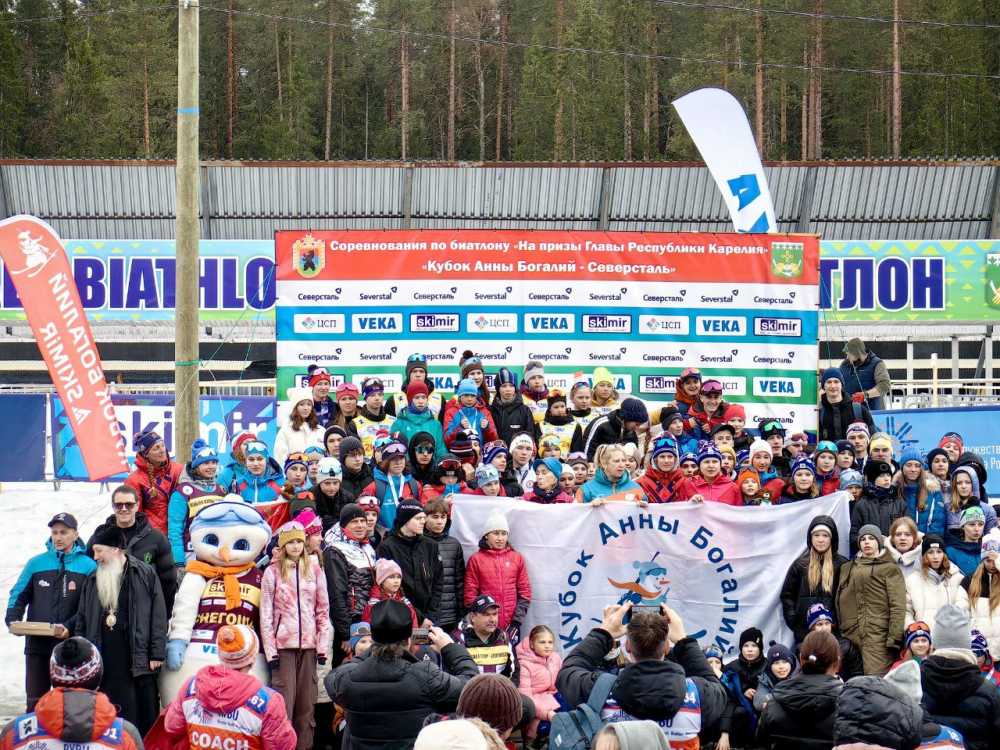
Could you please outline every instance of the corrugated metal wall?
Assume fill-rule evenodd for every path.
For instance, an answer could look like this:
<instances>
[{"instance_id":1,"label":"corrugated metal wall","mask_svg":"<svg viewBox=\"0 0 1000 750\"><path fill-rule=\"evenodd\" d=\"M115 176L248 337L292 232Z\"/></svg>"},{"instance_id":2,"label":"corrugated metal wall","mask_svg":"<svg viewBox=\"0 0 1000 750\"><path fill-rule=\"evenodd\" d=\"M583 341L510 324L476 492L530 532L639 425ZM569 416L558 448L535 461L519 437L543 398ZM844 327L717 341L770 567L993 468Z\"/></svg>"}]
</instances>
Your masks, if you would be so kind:
<instances>
[{"instance_id":1,"label":"corrugated metal wall","mask_svg":"<svg viewBox=\"0 0 1000 750\"><path fill-rule=\"evenodd\" d=\"M268 239L279 229L495 228L731 231L724 203L706 168L680 165L370 165L251 165L205 163L202 172L202 236L214 239ZM829 239L982 239L997 231L996 209L1000 167L992 163L916 164L796 165L766 167L781 231L816 232ZM27 212L48 219L62 236L74 238L172 239L175 204L175 173L172 164L90 163L49 163L41 161L0 163L0 218Z\"/></svg>"}]
</instances>

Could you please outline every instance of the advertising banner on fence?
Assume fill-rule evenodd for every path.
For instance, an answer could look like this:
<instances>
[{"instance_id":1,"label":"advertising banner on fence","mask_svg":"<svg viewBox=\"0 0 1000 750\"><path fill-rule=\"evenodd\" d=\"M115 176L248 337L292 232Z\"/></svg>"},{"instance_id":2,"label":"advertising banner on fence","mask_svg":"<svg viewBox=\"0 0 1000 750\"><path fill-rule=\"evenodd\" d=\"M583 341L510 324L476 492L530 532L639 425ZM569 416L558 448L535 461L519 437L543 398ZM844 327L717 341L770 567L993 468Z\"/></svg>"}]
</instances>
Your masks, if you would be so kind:
<instances>
[{"instance_id":1,"label":"advertising banner on fence","mask_svg":"<svg viewBox=\"0 0 1000 750\"><path fill-rule=\"evenodd\" d=\"M156 320L174 321L175 300L176 244L173 240L65 240L63 244L87 316L91 321ZM256 314L263 311L272 317L274 304L273 241L202 241L199 246L201 270L200 320L236 319L245 312ZM7 269L4 265L0 287L0 320L24 319L24 311Z\"/></svg>"},{"instance_id":2,"label":"advertising banner on fence","mask_svg":"<svg viewBox=\"0 0 1000 750\"><path fill-rule=\"evenodd\" d=\"M39 482L45 480L46 422L46 406L47 396L43 394L1 394L0 399L0 411L8 428L0 431L0 481L19 482Z\"/></svg>"},{"instance_id":3,"label":"advertising banner on fence","mask_svg":"<svg viewBox=\"0 0 1000 750\"><path fill-rule=\"evenodd\" d=\"M124 452L98 350L85 315L71 269L58 237L49 225L35 217L20 215L0 222L0 255L24 304L24 310L52 381L66 408L65 417L77 436L80 455L90 481L96 481L118 473L126 467Z\"/></svg>"},{"instance_id":4,"label":"advertising banner on fence","mask_svg":"<svg viewBox=\"0 0 1000 750\"><path fill-rule=\"evenodd\" d=\"M815 429L818 355L818 242L814 236L508 231L355 231L347 232L277 232L276 241L278 290L277 333L278 395L303 382L310 362L326 366L334 380L362 381L367 375L380 375L389 391L399 389L408 357L417 352L426 355L436 387L447 393L457 386L459 357L466 348L480 356L490 377L503 365L521 373L527 360L543 362L548 386L568 390L577 371L590 375L597 366L611 370L619 390L653 402L673 400L676 376L689 365L721 380L727 398L746 405L750 427L769 417L801 429Z\"/></svg>"},{"instance_id":5,"label":"advertising banner on fence","mask_svg":"<svg viewBox=\"0 0 1000 750\"><path fill-rule=\"evenodd\" d=\"M816 515L831 515L840 530L841 554L848 555L849 496L842 492L799 504L748 509L713 503L676 503L640 508L634 504L613 502L599 508L579 504L541 505L503 498L457 495L453 508L451 535L461 541L467 557L477 551L487 513L494 507L503 510L511 530L510 543L525 559L532 589L531 605L522 633L540 622L557 629L558 645L565 651L571 649L592 629L599 626L604 605L628 602L654 606L665 603L683 617L688 635L697 638L703 647L715 642L726 654L739 654L738 636L753 625L778 642L791 643L791 633L784 624L779 601L781 586L791 562L805 552L809 524Z\"/></svg>"},{"instance_id":6,"label":"advertising banner on fence","mask_svg":"<svg viewBox=\"0 0 1000 750\"><path fill-rule=\"evenodd\" d=\"M268 445L273 445L277 432L274 398L263 396L206 396L200 396L200 435L216 449L223 462L230 451L229 438L244 428L251 430ZM189 459L190 446L176 446L174 442L174 395L118 395L111 396L116 416L122 433L127 439L127 455L130 466L134 464L135 454L132 443L132 436L144 430L153 429L163 436L168 451L173 459L183 464ZM65 481L87 481L76 439L60 399L53 396L51 408L51 427L53 454L53 467L55 479ZM123 474L112 478L117 481L126 478Z\"/></svg>"},{"instance_id":7,"label":"advertising banner on fence","mask_svg":"<svg viewBox=\"0 0 1000 750\"><path fill-rule=\"evenodd\" d=\"M905 410L885 410L873 412L873 418L878 428L892 437L897 457L902 448L908 445L916 445L924 455L938 445L942 436L949 432L957 432L963 436L963 449L978 454L983 460L988 473L986 488L991 498L1000 498L1000 433L995 429L983 429L984 425L1000 425L1000 406L988 407L928 408Z\"/></svg>"},{"instance_id":8,"label":"advertising banner on fence","mask_svg":"<svg viewBox=\"0 0 1000 750\"><path fill-rule=\"evenodd\" d=\"M948 321L963 322L994 321L1000 318L1000 241L851 241L822 243L821 278L823 308L827 319L846 322L893 321Z\"/></svg>"},{"instance_id":9,"label":"advertising banner on fence","mask_svg":"<svg viewBox=\"0 0 1000 750\"><path fill-rule=\"evenodd\" d=\"M1000 311L1000 241L821 241L820 246L823 294L821 298L825 319L852 322L888 320L966 321L996 320ZM141 320L172 320L174 311L173 284L175 245L174 241L63 240L89 321ZM202 320L236 319L243 313L273 318L275 298L273 241L201 241L201 316ZM25 316L10 277L5 271L0 276L0 320L23 320ZM882 270L881 260L896 258Z\"/></svg>"}]
</instances>

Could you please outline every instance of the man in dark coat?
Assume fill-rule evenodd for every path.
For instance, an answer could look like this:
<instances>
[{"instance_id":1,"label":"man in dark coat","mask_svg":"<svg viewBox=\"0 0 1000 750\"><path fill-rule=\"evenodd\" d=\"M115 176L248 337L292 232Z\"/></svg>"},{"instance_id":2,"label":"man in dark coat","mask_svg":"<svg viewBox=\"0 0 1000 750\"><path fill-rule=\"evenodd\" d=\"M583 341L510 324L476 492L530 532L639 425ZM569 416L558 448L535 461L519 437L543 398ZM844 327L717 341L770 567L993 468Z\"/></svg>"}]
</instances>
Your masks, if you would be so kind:
<instances>
[{"instance_id":1,"label":"man in dark coat","mask_svg":"<svg viewBox=\"0 0 1000 750\"><path fill-rule=\"evenodd\" d=\"M119 716L133 722L144 737L160 714L157 675L166 654L167 621L163 595L158 577L152 567L125 552L126 542L122 531L114 524L92 538L93 552L98 567L85 581L77 614L76 631L100 650L105 665L101 688L120 709Z\"/></svg>"},{"instance_id":2,"label":"man in dark coat","mask_svg":"<svg viewBox=\"0 0 1000 750\"><path fill-rule=\"evenodd\" d=\"M909 701L903 692L882 678L871 676L862 676L850 680L844 687L837 702L837 711L834 726L834 746L847 745L854 747L878 747L893 750L915 750L922 741L923 717L917 706Z\"/></svg>"},{"instance_id":3,"label":"man in dark coat","mask_svg":"<svg viewBox=\"0 0 1000 750\"><path fill-rule=\"evenodd\" d=\"M822 390L819 417L819 441L828 440L834 442L845 439L847 428L854 422L864 422L868 427L870 432L874 432L876 428L869 408L862 403L853 402L844 392L843 372L837 368L827 368L822 375Z\"/></svg>"},{"instance_id":4,"label":"man in dark coat","mask_svg":"<svg viewBox=\"0 0 1000 750\"><path fill-rule=\"evenodd\" d=\"M373 646L325 677L326 690L344 710L347 725L344 746L354 750L410 750L429 714L455 712L463 686L480 672L465 647L453 642L449 635L434 626L428 630L431 648L441 656L442 668L428 660L418 660L411 652L412 618L406 604L393 600L384 600L371 609L371 631Z\"/></svg>"},{"instance_id":5,"label":"man in dark coat","mask_svg":"<svg viewBox=\"0 0 1000 750\"><path fill-rule=\"evenodd\" d=\"M638 445L637 429L650 420L645 404L637 398L626 398L621 404L620 408L612 411L604 417L600 417L591 422L584 433L582 446L574 445L572 449L586 452L588 461L592 462L599 445L632 443Z\"/></svg>"},{"instance_id":6,"label":"man in dark coat","mask_svg":"<svg viewBox=\"0 0 1000 750\"><path fill-rule=\"evenodd\" d=\"M56 637L27 636L24 651L26 658L25 681L28 713L34 711L36 702L50 689L50 675L49 662L53 649L73 632L80 595L85 581L97 565L87 556L77 530L78 524L74 516L67 513L58 513L49 521L50 535L45 552L30 559L10 591L5 621L8 628L27 614L27 621L56 624Z\"/></svg>"},{"instance_id":7,"label":"man in dark coat","mask_svg":"<svg viewBox=\"0 0 1000 750\"><path fill-rule=\"evenodd\" d=\"M877 410L884 408L883 399L891 391L892 383L887 367L880 358L868 350L864 341L859 338L852 338L844 348L845 359L841 363L839 368L843 373L845 388L848 394L866 401L870 409Z\"/></svg>"},{"instance_id":8,"label":"man in dark coat","mask_svg":"<svg viewBox=\"0 0 1000 750\"><path fill-rule=\"evenodd\" d=\"M675 612L661 604L662 617L651 613L637 613L631 616L627 629L622 621L631 609L631 602L621 606L611 605L605 607L601 627L593 630L566 657L556 683L559 692L569 704L575 706L587 701L599 677L606 672L605 658L614 648L618 639L627 633L626 647L634 662L622 668L601 715L618 721L652 720L662 725L670 743L689 741L699 736L711 735L718 724L726 707L727 693L695 640L687 637L682 620Z\"/></svg>"},{"instance_id":9,"label":"man in dark coat","mask_svg":"<svg viewBox=\"0 0 1000 750\"><path fill-rule=\"evenodd\" d=\"M984 679L975 656L971 649L972 639L968 612L954 605L946 604L937 611L933 628L935 649L933 654L922 661L920 667L923 694L922 703L936 723L952 728L961 734L968 750L997 750L1000 746L1000 694L992 683Z\"/></svg>"},{"instance_id":10,"label":"man in dark coat","mask_svg":"<svg viewBox=\"0 0 1000 750\"><path fill-rule=\"evenodd\" d=\"M146 563L154 568L160 581L168 621L171 616L174 598L177 587L177 576L173 554L169 542L164 534L151 526L145 513L138 510L140 499L137 491L125 484L113 490L112 503L113 514L95 531L87 545L87 554L93 557L93 538L102 533L112 526L116 526L121 530L125 540L125 552L133 557Z\"/></svg>"},{"instance_id":11,"label":"man in dark coat","mask_svg":"<svg viewBox=\"0 0 1000 750\"><path fill-rule=\"evenodd\" d=\"M403 579L403 592L409 599L416 611L418 621L426 627L439 620L441 599L443 590L443 565L437 542L423 534L426 517L425 509L415 500L408 500L399 504L393 528L378 547L378 558L394 560L401 568Z\"/></svg>"}]
</instances>

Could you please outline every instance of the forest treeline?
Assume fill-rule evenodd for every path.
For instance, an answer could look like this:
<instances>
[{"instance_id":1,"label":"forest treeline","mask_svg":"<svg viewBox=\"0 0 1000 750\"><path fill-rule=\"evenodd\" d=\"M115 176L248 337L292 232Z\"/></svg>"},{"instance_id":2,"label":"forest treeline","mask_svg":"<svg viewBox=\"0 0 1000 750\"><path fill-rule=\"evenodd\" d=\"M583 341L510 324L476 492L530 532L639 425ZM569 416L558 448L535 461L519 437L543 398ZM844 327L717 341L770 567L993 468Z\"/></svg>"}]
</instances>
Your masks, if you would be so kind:
<instances>
[{"instance_id":1,"label":"forest treeline","mask_svg":"<svg viewBox=\"0 0 1000 750\"><path fill-rule=\"evenodd\" d=\"M1000 0L444 0L205 0L201 7L201 153L203 158L288 160L425 159L488 161L652 161L696 158L696 153L670 101L699 86L723 86L743 101L765 160L996 155L1000 150ZM0 157L171 158L175 147L177 9L170 1L0 0Z\"/></svg>"}]
</instances>

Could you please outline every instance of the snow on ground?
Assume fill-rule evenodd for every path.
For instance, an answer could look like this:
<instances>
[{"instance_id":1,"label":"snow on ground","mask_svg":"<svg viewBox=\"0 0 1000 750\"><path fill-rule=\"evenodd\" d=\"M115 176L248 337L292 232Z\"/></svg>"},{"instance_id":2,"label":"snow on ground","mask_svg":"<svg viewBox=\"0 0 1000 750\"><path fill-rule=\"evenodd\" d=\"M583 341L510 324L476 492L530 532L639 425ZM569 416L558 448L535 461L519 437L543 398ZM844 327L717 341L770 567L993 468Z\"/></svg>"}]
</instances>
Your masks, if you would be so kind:
<instances>
[{"instance_id":1,"label":"snow on ground","mask_svg":"<svg viewBox=\"0 0 1000 750\"><path fill-rule=\"evenodd\" d=\"M24 566L31 557L44 552L49 535L47 523L57 512L69 512L77 518L81 538L86 541L99 524L111 514L109 489L102 492L100 484L62 483L61 490L55 491L51 483L4 483L0 492L0 506L3 510L3 519L0 523L0 544L5 552L0 558L0 607L6 611L11 590ZM0 632L0 726L25 711L23 638L12 635L4 628Z\"/></svg>"}]
</instances>

